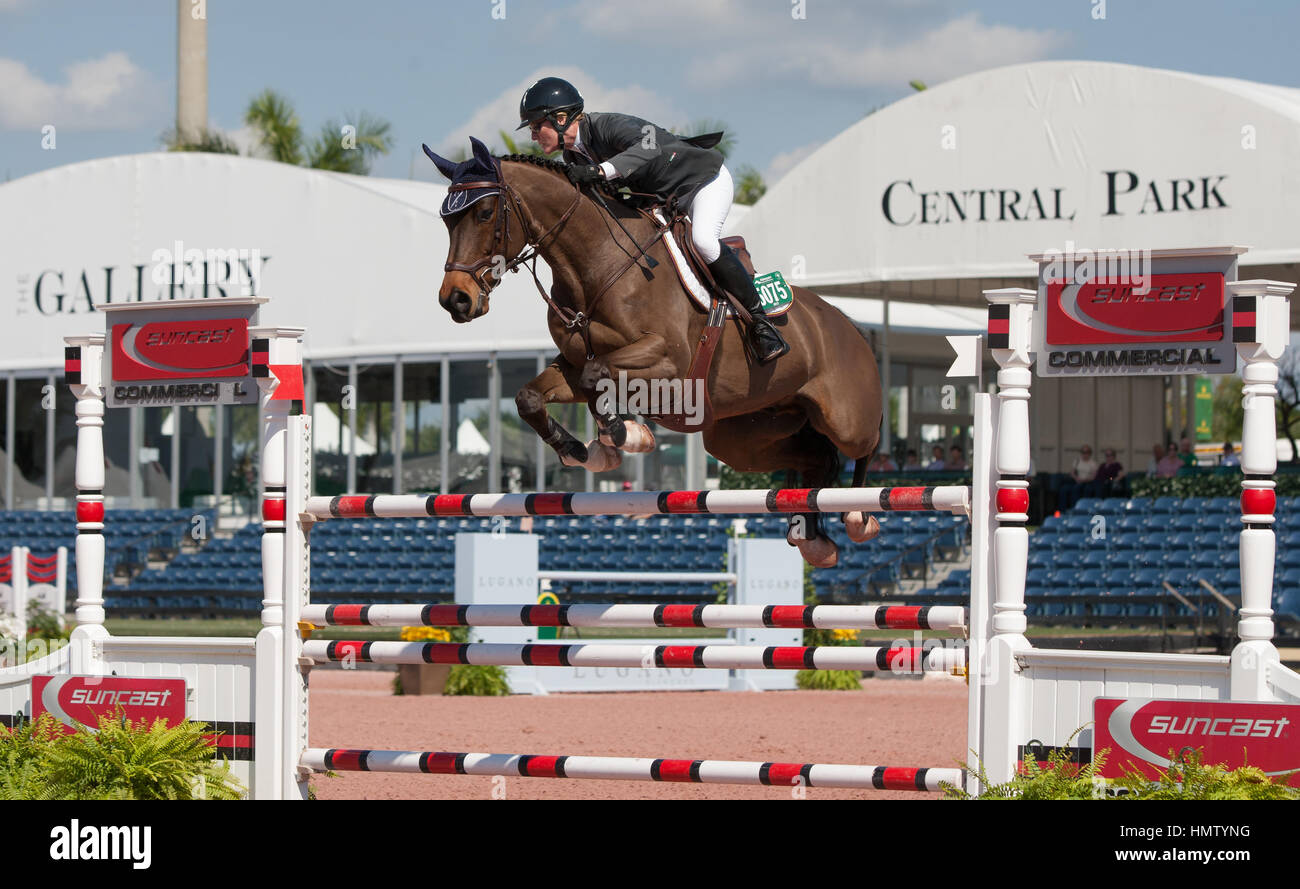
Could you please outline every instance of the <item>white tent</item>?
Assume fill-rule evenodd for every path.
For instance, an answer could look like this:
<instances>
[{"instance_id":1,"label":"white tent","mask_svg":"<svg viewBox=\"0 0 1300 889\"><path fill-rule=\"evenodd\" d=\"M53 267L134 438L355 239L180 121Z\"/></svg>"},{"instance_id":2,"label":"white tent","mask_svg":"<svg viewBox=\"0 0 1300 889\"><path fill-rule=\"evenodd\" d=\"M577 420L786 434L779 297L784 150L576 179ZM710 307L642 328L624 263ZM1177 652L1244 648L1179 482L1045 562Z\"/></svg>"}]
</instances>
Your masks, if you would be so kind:
<instances>
[{"instance_id":1,"label":"white tent","mask_svg":"<svg viewBox=\"0 0 1300 889\"><path fill-rule=\"evenodd\" d=\"M1227 243L1248 245L1242 276L1294 280L1300 249L1300 89L1101 62L1037 62L979 72L925 90L869 115L827 142L773 186L738 225L759 265L778 263L789 278L819 291L984 307L980 291L1003 278L1030 278L1035 271L1025 254L1069 247L1167 247Z\"/></svg>"},{"instance_id":2,"label":"white tent","mask_svg":"<svg viewBox=\"0 0 1300 889\"><path fill-rule=\"evenodd\" d=\"M490 445L471 420L467 418L461 421L457 429L457 440L456 452L462 454L486 455L491 453Z\"/></svg>"},{"instance_id":3,"label":"white tent","mask_svg":"<svg viewBox=\"0 0 1300 889\"><path fill-rule=\"evenodd\" d=\"M315 450L323 452L347 454L352 447L352 433L350 427L341 423L339 418L327 403L315 403L312 412L312 437ZM359 435L356 442L356 456L369 456L377 453L376 447Z\"/></svg>"}]
</instances>

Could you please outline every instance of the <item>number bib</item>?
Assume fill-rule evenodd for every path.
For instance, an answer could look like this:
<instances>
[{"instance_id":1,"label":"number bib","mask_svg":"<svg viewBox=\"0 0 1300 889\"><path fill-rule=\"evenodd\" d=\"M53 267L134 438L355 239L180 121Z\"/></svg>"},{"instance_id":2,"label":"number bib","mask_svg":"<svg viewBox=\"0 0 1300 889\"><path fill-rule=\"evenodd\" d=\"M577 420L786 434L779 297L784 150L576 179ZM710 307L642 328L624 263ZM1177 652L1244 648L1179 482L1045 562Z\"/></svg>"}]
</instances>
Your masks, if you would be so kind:
<instances>
[{"instance_id":1,"label":"number bib","mask_svg":"<svg viewBox=\"0 0 1300 889\"><path fill-rule=\"evenodd\" d=\"M760 296L760 303L765 313L769 316L778 316L788 311L793 302L793 292L778 270L754 277L754 284Z\"/></svg>"}]
</instances>

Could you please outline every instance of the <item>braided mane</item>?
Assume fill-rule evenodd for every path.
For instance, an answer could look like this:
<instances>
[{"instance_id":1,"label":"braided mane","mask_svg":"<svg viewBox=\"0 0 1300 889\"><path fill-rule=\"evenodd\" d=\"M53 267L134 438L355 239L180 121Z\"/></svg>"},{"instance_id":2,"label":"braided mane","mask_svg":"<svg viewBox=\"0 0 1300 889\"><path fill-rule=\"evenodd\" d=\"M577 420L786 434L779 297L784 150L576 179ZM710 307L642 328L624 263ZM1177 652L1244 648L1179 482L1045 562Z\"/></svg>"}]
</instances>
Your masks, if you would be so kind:
<instances>
[{"instance_id":1,"label":"braided mane","mask_svg":"<svg viewBox=\"0 0 1300 889\"><path fill-rule=\"evenodd\" d=\"M558 174L567 178L565 171L568 165L564 160L529 154L511 154L497 157L499 161L519 162L534 165ZM605 194L616 197L619 191L610 183L606 181L597 184Z\"/></svg>"}]
</instances>

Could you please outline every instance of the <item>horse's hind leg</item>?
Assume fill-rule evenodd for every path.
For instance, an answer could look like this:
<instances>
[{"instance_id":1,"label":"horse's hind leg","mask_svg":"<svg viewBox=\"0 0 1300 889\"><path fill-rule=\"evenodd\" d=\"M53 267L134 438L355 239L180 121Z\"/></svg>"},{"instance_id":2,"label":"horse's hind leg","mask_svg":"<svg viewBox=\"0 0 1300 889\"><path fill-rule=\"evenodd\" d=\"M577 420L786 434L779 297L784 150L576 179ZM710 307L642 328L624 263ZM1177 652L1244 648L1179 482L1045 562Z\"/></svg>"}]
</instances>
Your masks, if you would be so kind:
<instances>
[{"instance_id":1,"label":"horse's hind leg","mask_svg":"<svg viewBox=\"0 0 1300 889\"><path fill-rule=\"evenodd\" d=\"M767 472L784 470L788 473L800 473L804 484L810 487L823 487L833 482L838 472L839 454L828 439L809 427L803 409L790 406L718 421L704 432L704 443L707 451L736 470L744 472ZM790 515L787 539L790 544L798 547L803 558L816 567L832 567L838 560L838 547L825 533L818 512Z\"/></svg>"}]
</instances>

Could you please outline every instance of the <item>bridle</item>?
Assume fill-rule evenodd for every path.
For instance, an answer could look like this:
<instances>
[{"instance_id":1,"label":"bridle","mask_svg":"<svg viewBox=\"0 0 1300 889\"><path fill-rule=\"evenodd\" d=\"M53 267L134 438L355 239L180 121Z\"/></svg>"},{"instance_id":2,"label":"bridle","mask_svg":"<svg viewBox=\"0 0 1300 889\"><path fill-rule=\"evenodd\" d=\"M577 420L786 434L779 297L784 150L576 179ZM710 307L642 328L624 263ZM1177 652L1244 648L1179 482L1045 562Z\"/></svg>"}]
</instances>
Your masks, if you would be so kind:
<instances>
[{"instance_id":1,"label":"bridle","mask_svg":"<svg viewBox=\"0 0 1300 889\"><path fill-rule=\"evenodd\" d=\"M573 201L557 221L539 237L534 237L530 231L521 200L515 190L506 180L499 159L492 158L497 180L478 180L452 184L448 188L449 194L487 188L505 196L494 226L492 246L487 256L473 263L445 262L444 272L459 271L469 274L479 286L483 294L490 293L508 270L516 273L521 265L528 269L539 293L567 330L579 332L583 340L589 360L595 357L590 335L591 314L600 297L660 239L670 226L660 227L655 236L637 250L621 268L610 277L588 303L586 313L557 303L541 284L535 267L542 247L575 213L583 197L582 188L575 186ZM527 245L517 256L506 262L500 275L494 272L495 258L504 254L509 242L509 215L513 211L518 217ZM487 275L496 280L487 281ZM608 213L609 208L600 201Z\"/></svg>"},{"instance_id":2,"label":"bridle","mask_svg":"<svg viewBox=\"0 0 1300 889\"><path fill-rule=\"evenodd\" d=\"M539 237L532 236L518 195L505 179L499 160L493 157L493 163L496 170L496 180L478 180L452 184L448 188L448 194L488 188L504 195L506 199L497 214L497 220L494 226L492 246L487 256L473 263L445 262L444 272L461 271L471 275L484 294L490 293L504 275L492 275L496 280L489 282L486 277L498 256L504 256L510 237L509 217L512 210L518 216L527 246L514 258L506 262L502 271L517 271L519 266L532 261L533 275L536 280L535 263L540 249L575 212L581 200L581 191L575 191L574 200L558 221Z\"/></svg>"}]
</instances>

